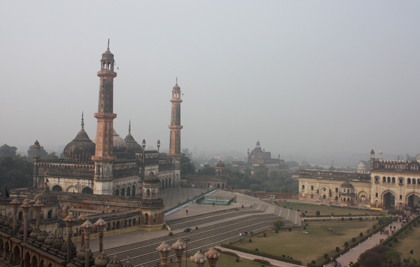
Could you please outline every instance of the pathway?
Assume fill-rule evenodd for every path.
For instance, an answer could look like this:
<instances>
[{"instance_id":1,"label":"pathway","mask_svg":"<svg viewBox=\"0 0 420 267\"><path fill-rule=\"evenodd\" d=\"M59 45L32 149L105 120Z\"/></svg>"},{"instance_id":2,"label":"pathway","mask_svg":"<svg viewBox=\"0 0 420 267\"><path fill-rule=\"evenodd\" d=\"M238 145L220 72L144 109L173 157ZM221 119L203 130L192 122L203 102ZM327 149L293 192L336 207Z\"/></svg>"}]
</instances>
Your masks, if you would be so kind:
<instances>
[{"instance_id":1,"label":"pathway","mask_svg":"<svg viewBox=\"0 0 420 267\"><path fill-rule=\"evenodd\" d=\"M341 257L337 258L337 262L339 262L342 266L343 267L348 267L350 262L356 262L361 254L367 250L371 249L379 244L381 239L385 240L389 236L385 234L381 235L379 231L377 233L373 235L368 239L359 245L353 248L348 252L342 255ZM396 230L400 229L401 227L401 223L395 222L394 221L391 225L392 227L396 226ZM383 229L389 229L389 226L388 226ZM331 263L326 266L333 266Z\"/></svg>"}]
</instances>

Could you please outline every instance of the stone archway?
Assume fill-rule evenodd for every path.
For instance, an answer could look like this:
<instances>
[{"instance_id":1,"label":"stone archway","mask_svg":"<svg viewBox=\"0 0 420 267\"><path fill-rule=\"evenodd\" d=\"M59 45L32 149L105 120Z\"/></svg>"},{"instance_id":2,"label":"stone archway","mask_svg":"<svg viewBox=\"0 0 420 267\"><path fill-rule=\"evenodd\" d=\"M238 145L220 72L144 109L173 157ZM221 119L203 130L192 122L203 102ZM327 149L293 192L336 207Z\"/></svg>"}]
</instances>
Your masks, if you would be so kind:
<instances>
[{"instance_id":1,"label":"stone archway","mask_svg":"<svg viewBox=\"0 0 420 267\"><path fill-rule=\"evenodd\" d=\"M149 216L147 212L146 214L145 212L144 217L145 224L149 224Z\"/></svg>"},{"instance_id":2,"label":"stone archway","mask_svg":"<svg viewBox=\"0 0 420 267\"><path fill-rule=\"evenodd\" d=\"M20 249L17 245L14 247L13 254L13 265L20 265L21 261L21 256Z\"/></svg>"},{"instance_id":3,"label":"stone archway","mask_svg":"<svg viewBox=\"0 0 420 267\"><path fill-rule=\"evenodd\" d=\"M38 260L36 256L33 256L32 259L32 263L31 267L38 267Z\"/></svg>"},{"instance_id":4,"label":"stone archway","mask_svg":"<svg viewBox=\"0 0 420 267\"><path fill-rule=\"evenodd\" d=\"M24 267L31 267L30 260L30 256L29 252L26 252L24 259Z\"/></svg>"},{"instance_id":5,"label":"stone archway","mask_svg":"<svg viewBox=\"0 0 420 267\"><path fill-rule=\"evenodd\" d=\"M392 192L388 191L386 192L384 192L382 198L382 207L386 209L391 209L395 208L395 196Z\"/></svg>"},{"instance_id":6,"label":"stone archway","mask_svg":"<svg viewBox=\"0 0 420 267\"><path fill-rule=\"evenodd\" d=\"M52 191L58 192L62 192L63 191L61 187L59 185L55 185L52 189Z\"/></svg>"},{"instance_id":7,"label":"stone archway","mask_svg":"<svg viewBox=\"0 0 420 267\"><path fill-rule=\"evenodd\" d=\"M115 191L115 195L118 196L119 196L119 189L116 189Z\"/></svg>"},{"instance_id":8,"label":"stone archway","mask_svg":"<svg viewBox=\"0 0 420 267\"><path fill-rule=\"evenodd\" d=\"M91 188L87 187L85 187L84 189L83 187L82 194L93 194L93 190Z\"/></svg>"},{"instance_id":9,"label":"stone archway","mask_svg":"<svg viewBox=\"0 0 420 267\"><path fill-rule=\"evenodd\" d=\"M406 196L406 202L408 207L412 208L416 208L420 207L420 197L414 192L410 193Z\"/></svg>"}]
</instances>

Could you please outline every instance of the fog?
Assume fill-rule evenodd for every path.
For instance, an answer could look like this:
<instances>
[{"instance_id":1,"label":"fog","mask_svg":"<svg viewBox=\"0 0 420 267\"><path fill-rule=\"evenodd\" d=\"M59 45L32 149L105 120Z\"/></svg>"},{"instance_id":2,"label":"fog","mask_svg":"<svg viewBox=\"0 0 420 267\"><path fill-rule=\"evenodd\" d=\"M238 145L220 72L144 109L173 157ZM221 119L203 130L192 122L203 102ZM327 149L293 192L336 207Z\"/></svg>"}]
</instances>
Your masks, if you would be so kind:
<instances>
[{"instance_id":1,"label":"fog","mask_svg":"<svg viewBox=\"0 0 420 267\"><path fill-rule=\"evenodd\" d=\"M420 94L420 33L420 1L380 1L69 1L3 1L0 8L1 88L0 109L2 116L0 143L17 146L22 153L37 139L45 147L62 148L75 137L80 128L81 112L85 113L85 129L92 140L96 134L96 121L93 115L97 110L99 79L95 74L100 68L99 61L110 37L110 50L115 56L118 75L114 84L114 111L118 116L114 121L114 128L123 138L127 135L129 119L132 123L132 134L139 143L144 138L152 149L160 138L163 150L168 150L171 105L169 101L176 77L182 92L182 148L187 148L194 153L220 153L224 151L238 151L245 155L247 148L253 149L257 140L274 156L324 158L329 162L337 157L356 154L368 157L371 149L384 150L384 155L418 153L418 134L420 126L416 118Z\"/></svg>"}]
</instances>

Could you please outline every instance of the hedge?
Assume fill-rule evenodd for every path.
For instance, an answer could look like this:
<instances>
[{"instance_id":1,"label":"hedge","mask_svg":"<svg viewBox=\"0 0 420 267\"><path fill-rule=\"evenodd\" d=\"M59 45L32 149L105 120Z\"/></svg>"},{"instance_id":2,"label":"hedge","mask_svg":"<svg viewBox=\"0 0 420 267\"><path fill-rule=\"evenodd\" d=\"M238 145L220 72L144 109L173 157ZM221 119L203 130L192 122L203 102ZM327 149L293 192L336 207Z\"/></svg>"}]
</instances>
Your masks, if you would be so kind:
<instances>
[{"instance_id":1,"label":"hedge","mask_svg":"<svg viewBox=\"0 0 420 267\"><path fill-rule=\"evenodd\" d=\"M221 246L226 248L243 252L250 254L256 255L277 260L291 263L301 265L302 263L301 261L284 257L278 256L263 252L251 250L239 247L226 244L222 243Z\"/></svg>"},{"instance_id":2,"label":"hedge","mask_svg":"<svg viewBox=\"0 0 420 267\"><path fill-rule=\"evenodd\" d=\"M420 217L420 216L417 216L417 217L413 219L398 230L392 235L382 242L381 245L386 245L399 235L404 231L406 230L416 222Z\"/></svg>"},{"instance_id":3,"label":"hedge","mask_svg":"<svg viewBox=\"0 0 420 267\"><path fill-rule=\"evenodd\" d=\"M260 259L254 259L253 262L257 262L265 265L271 265L269 261Z\"/></svg>"}]
</instances>

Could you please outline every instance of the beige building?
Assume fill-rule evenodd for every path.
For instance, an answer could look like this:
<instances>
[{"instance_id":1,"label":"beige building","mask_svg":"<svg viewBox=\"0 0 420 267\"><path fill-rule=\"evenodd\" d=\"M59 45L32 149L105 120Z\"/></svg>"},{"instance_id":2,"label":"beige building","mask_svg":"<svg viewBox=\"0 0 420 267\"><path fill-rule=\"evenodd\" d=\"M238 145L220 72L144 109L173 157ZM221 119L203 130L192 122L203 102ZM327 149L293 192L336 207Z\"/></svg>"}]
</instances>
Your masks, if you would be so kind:
<instances>
[{"instance_id":1,"label":"beige building","mask_svg":"<svg viewBox=\"0 0 420 267\"><path fill-rule=\"evenodd\" d=\"M300 171L299 180L299 198L303 200L343 206L351 206L379 208L388 209L393 208L402 209L419 206L420 186L420 160L407 161L403 160L384 160L382 150L379 154L379 158L375 158L375 154L373 150L371 152L371 172L366 172L366 167L363 163L358 165L358 172L349 172L322 170L304 170Z\"/></svg>"}]
</instances>

